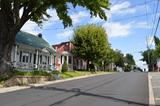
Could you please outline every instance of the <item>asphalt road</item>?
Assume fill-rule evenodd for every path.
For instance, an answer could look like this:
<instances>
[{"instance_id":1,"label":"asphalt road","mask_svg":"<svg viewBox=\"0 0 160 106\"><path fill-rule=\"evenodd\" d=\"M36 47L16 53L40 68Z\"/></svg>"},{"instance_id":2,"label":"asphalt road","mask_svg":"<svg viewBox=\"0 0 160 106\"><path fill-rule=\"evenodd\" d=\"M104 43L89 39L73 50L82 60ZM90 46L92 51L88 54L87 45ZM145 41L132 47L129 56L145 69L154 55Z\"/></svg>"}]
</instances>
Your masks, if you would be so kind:
<instances>
[{"instance_id":1,"label":"asphalt road","mask_svg":"<svg viewBox=\"0 0 160 106\"><path fill-rule=\"evenodd\" d=\"M103 75L95 77L88 78L70 81L55 84L47 86L39 87L33 87L29 89L12 92L8 93L0 94L0 106L148 106L148 101L149 96L148 91L148 86L147 73L139 73L132 72L130 73L119 73L107 75Z\"/></svg>"}]
</instances>

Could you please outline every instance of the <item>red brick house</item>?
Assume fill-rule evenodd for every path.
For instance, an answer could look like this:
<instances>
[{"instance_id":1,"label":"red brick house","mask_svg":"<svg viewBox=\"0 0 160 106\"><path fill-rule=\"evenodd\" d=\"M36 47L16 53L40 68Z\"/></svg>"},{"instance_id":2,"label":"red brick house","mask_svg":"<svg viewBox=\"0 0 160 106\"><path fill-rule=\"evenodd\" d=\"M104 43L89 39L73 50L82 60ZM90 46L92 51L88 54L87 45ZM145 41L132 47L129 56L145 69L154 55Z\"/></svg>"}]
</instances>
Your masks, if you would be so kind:
<instances>
[{"instance_id":1,"label":"red brick house","mask_svg":"<svg viewBox=\"0 0 160 106\"><path fill-rule=\"evenodd\" d=\"M73 54L71 52L73 48L73 44L70 42L62 42L62 43L54 45L51 46L56 50L56 55L53 60L56 60L54 61L54 65L56 69L57 70L61 70L63 64L66 59L66 61L67 63L69 67L68 66L69 70L71 70L86 69L87 67L86 62L83 60L77 57L73 56Z\"/></svg>"}]
</instances>

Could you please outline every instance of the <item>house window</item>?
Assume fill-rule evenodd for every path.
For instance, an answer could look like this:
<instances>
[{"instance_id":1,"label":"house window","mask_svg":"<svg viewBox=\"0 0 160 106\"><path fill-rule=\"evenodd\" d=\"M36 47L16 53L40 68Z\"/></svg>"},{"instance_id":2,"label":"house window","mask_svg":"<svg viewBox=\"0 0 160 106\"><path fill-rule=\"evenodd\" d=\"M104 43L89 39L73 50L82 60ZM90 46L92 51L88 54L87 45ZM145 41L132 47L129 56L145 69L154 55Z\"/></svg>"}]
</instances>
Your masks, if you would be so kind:
<instances>
[{"instance_id":1,"label":"house window","mask_svg":"<svg viewBox=\"0 0 160 106\"><path fill-rule=\"evenodd\" d=\"M22 58L22 51L20 51L20 55L19 62L21 62Z\"/></svg>"},{"instance_id":2,"label":"house window","mask_svg":"<svg viewBox=\"0 0 160 106\"><path fill-rule=\"evenodd\" d=\"M49 56L48 55L48 65L50 61Z\"/></svg>"},{"instance_id":3,"label":"house window","mask_svg":"<svg viewBox=\"0 0 160 106\"><path fill-rule=\"evenodd\" d=\"M40 64L42 64L42 55L40 55Z\"/></svg>"},{"instance_id":4,"label":"house window","mask_svg":"<svg viewBox=\"0 0 160 106\"><path fill-rule=\"evenodd\" d=\"M29 59L29 54L27 53L22 53L22 62L27 63L28 63Z\"/></svg>"},{"instance_id":5,"label":"house window","mask_svg":"<svg viewBox=\"0 0 160 106\"><path fill-rule=\"evenodd\" d=\"M22 57L22 62L25 62L25 56Z\"/></svg>"},{"instance_id":6,"label":"house window","mask_svg":"<svg viewBox=\"0 0 160 106\"><path fill-rule=\"evenodd\" d=\"M28 63L28 56L26 56L26 61L24 62Z\"/></svg>"},{"instance_id":7,"label":"house window","mask_svg":"<svg viewBox=\"0 0 160 106\"><path fill-rule=\"evenodd\" d=\"M32 53L30 53L30 64L32 61Z\"/></svg>"},{"instance_id":8,"label":"house window","mask_svg":"<svg viewBox=\"0 0 160 106\"><path fill-rule=\"evenodd\" d=\"M36 54L34 54L34 64L36 64Z\"/></svg>"},{"instance_id":9,"label":"house window","mask_svg":"<svg viewBox=\"0 0 160 106\"><path fill-rule=\"evenodd\" d=\"M56 56L54 56L54 63L53 63L55 67L56 61Z\"/></svg>"},{"instance_id":10,"label":"house window","mask_svg":"<svg viewBox=\"0 0 160 106\"><path fill-rule=\"evenodd\" d=\"M62 63L63 56L61 54L61 65Z\"/></svg>"},{"instance_id":11,"label":"house window","mask_svg":"<svg viewBox=\"0 0 160 106\"><path fill-rule=\"evenodd\" d=\"M72 57L70 56L69 55L69 59L68 63L71 64L72 62Z\"/></svg>"}]
</instances>

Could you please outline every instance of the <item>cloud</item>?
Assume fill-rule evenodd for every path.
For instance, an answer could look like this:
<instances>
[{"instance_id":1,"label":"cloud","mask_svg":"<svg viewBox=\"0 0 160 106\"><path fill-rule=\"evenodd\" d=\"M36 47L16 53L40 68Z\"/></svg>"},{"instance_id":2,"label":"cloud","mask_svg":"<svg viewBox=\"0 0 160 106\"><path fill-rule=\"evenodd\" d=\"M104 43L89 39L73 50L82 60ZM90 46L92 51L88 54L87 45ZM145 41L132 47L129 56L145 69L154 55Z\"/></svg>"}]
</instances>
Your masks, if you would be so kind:
<instances>
[{"instance_id":1,"label":"cloud","mask_svg":"<svg viewBox=\"0 0 160 106\"><path fill-rule=\"evenodd\" d=\"M138 28L147 29L151 29L152 28L150 24L149 26L147 22L136 22L138 23L134 23L136 24L135 27Z\"/></svg>"},{"instance_id":2,"label":"cloud","mask_svg":"<svg viewBox=\"0 0 160 106\"><path fill-rule=\"evenodd\" d=\"M125 15L132 14L137 13L135 12L139 9L142 9L138 7L134 8L130 8L131 4L130 2L126 1L124 2L118 3L110 7L110 10L108 10L104 9L106 15L108 19L108 20L112 18L113 16L118 15L122 15L120 16ZM105 21L103 20L98 17L94 17L90 19L90 23L95 23L101 22Z\"/></svg>"},{"instance_id":3,"label":"cloud","mask_svg":"<svg viewBox=\"0 0 160 106\"><path fill-rule=\"evenodd\" d=\"M42 32L39 27L38 29L38 25L35 23L31 21L29 21L20 29L23 31L24 31L37 35L37 34Z\"/></svg>"},{"instance_id":4,"label":"cloud","mask_svg":"<svg viewBox=\"0 0 160 106\"><path fill-rule=\"evenodd\" d=\"M127 1L111 6L111 11L110 9L111 13L111 14L118 15L131 14L135 13L136 12L136 8L129 8L131 5L131 3Z\"/></svg>"},{"instance_id":5,"label":"cloud","mask_svg":"<svg viewBox=\"0 0 160 106\"><path fill-rule=\"evenodd\" d=\"M61 22L60 21L55 10L52 10L50 9L46 11L48 12L46 13L50 14L51 18L47 19L49 20L43 22L42 25L42 30L35 22L28 20L30 21L26 22L24 26L23 26L21 30L34 34L42 33L43 29L45 29L51 26L57 22Z\"/></svg>"},{"instance_id":6,"label":"cloud","mask_svg":"<svg viewBox=\"0 0 160 106\"><path fill-rule=\"evenodd\" d=\"M123 24L119 22L111 22L107 23L107 22L103 24L103 26L106 30L106 31L110 38L111 37L122 37L127 36L131 33L132 21L131 23Z\"/></svg>"},{"instance_id":7,"label":"cloud","mask_svg":"<svg viewBox=\"0 0 160 106\"><path fill-rule=\"evenodd\" d=\"M61 39L65 39L66 38L70 39L70 38L73 34L73 30L69 29L67 30L66 30L62 32L57 34L56 36Z\"/></svg>"},{"instance_id":8,"label":"cloud","mask_svg":"<svg viewBox=\"0 0 160 106\"><path fill-rule=\"evenodd\" d=\"M73 24L75 24L80 23L82 18L90 16L88 15L90 14L86 11L80 11L78 12L77 12L71 15L71 20L72 18Z\"/></svg>"}]
</instances>

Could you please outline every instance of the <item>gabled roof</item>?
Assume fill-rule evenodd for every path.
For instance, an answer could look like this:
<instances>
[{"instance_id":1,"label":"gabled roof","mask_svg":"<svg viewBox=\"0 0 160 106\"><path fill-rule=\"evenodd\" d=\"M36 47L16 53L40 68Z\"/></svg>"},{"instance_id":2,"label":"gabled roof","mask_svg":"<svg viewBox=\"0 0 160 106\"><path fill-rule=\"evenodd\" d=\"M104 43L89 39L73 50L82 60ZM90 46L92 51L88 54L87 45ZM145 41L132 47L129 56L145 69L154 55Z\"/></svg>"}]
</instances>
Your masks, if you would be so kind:
<instances>
[{"instance_id":1,"label":"gabled roof","mask_svg":"<svg viewBox=\"0 0 160 106\"><path fill-rule=\"evenodd\" d=\"M17 33L16 38L16 42L19 43L31 46L37 48L42 49L46 48L48 51L52 53L55 52L55 49L52 48L49 44L49 43L44 40L44 39L34 35L26 32L21 31Z\"/></svg>"}]
</instances>

